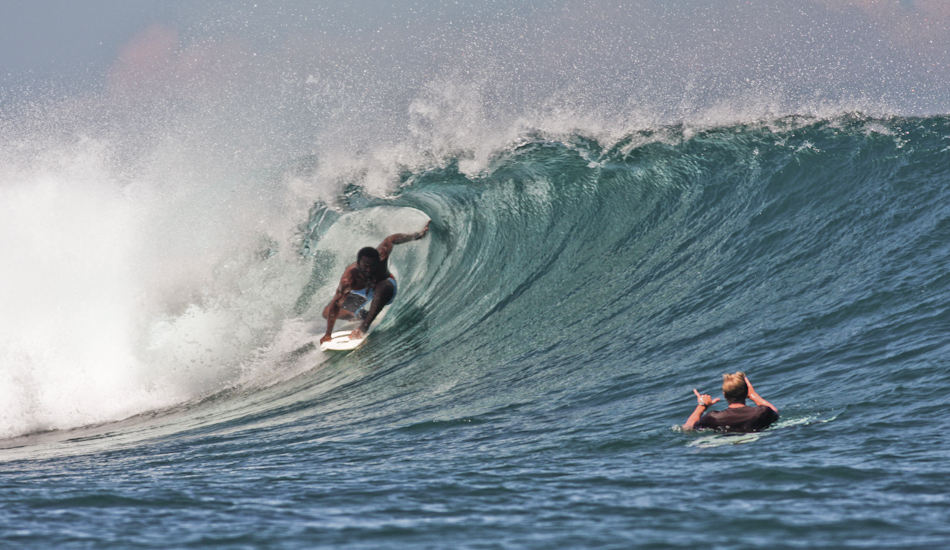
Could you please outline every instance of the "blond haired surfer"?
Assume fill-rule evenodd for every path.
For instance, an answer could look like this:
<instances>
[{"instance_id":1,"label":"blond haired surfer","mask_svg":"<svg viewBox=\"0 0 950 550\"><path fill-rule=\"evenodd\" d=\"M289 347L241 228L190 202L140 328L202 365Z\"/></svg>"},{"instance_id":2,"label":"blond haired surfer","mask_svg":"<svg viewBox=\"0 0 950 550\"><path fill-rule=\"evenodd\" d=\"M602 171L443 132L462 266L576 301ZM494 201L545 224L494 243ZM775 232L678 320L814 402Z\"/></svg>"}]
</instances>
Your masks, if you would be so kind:
<instances>
[{"instance_id":1,"label":"blond haired surfer","mask_svg":"<svg viewBox=\"0 0 950 550\"><path fill-rule=\"evenodd\" d=\"M765 429L780 417L777 408L757 394L747 376L740 371L733 374L723 374L722 392L729 404L724 411L711 411L704 415L709 407L720 400L692 389L696 396L698 403L696 408L683 426L683 430L689 430L706 428L729 432L750 432ZM750 399L757 405L754 407L746 407L746 399Z\"/></svg>"}]
</instances>

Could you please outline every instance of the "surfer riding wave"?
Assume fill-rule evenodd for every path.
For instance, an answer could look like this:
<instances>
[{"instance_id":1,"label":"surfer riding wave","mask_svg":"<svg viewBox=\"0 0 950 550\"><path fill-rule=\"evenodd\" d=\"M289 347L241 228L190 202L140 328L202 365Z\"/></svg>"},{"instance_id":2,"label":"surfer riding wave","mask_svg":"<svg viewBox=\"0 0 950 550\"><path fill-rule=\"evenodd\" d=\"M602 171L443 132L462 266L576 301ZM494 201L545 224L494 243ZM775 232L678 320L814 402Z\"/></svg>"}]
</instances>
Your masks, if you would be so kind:
<instances>
[{"instance_id":1,"label":"surfer riding wave","mask_svg":"<svg viewBox=\"0 0 950 550\"><path fill-rule=\"evenodd\" d=\"M357 255L357 261L345 269L333 298L323 311L323 316L327 321L326 334L320 339L320 343L330 341L336 319L350 320L361 316L362 322L348 337L354 340L362 338L384 306L390 304L395 297L397 286L394 276L388 271L388 260L394 245L401 244L421 239L427 235L429 223L420 232L409 234L395 234L388 237L376 248L368 247L362 248ZM366 303L370 304L367 310Z\"/></svg>"}]
</instances>

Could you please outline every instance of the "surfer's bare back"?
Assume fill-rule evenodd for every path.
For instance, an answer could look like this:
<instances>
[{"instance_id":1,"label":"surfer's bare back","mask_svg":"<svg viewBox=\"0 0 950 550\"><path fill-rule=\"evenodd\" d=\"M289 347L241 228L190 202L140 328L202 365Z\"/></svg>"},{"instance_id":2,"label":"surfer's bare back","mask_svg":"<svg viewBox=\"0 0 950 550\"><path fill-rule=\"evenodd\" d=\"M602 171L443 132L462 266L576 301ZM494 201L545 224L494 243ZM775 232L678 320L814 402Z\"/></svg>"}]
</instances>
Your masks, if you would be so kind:
<instances>
[{"instance_id":1,"label":"surfer's bare back","mask_svg":"<svg viewBox=\"0 0 950 550\"><path fill-rule=\"evenodd\" d=\"M358 316L362 317L362 324L350 333L349 339L361 339L384 306L392 302L397 290L395 279L388 269L388 260L394 245L401 244L421 239L426 236L429 226L429 222L420 232L409 234L395 234L388 237L376 248L368 247L361 249L357 255L357 261L346 268L333 298L323 312L323 317L327 319L327 333L320 339L320 343L330 341L334 325L337 319L352 319ZM368 310L364 307L370 303Z\"/></svg>"}]
</instances>

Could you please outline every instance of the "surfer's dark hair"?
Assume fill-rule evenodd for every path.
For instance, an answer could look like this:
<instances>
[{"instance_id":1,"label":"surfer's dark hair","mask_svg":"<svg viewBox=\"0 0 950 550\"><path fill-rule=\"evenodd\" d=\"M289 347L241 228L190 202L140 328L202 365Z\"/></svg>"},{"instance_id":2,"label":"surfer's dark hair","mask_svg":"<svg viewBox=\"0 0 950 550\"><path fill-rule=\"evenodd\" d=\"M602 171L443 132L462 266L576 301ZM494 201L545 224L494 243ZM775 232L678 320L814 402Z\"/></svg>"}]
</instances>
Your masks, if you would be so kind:
<instances>
[{"instance_id":1,"label":"surfer's dark hair","mask_svg":"<svg viewBox=\"0 0 950 550\"><path fill-rule=\"evenodd\" d=\"M380 262L380 255L377 249L372 247L364 247L358 251L357 258L357 263L364 257L368 257L373 258L376 262Z\"/></svg>"}]
</instances>

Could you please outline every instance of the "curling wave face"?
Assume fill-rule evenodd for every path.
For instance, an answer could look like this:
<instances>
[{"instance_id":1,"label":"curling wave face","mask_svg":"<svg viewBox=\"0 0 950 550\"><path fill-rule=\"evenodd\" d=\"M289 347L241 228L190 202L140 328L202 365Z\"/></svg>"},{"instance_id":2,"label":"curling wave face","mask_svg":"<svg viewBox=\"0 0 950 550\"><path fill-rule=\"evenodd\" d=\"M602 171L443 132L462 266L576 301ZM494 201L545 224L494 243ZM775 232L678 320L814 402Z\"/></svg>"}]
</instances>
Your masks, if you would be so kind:
<instances>
[{"instance_id":1,"label":"curling wave face","mask_svg":"<svg viewBox=\"0 0 950 550\"><path fill-rule=\"evenodd\" d=\"M194 535L233 542L236 532L251 545L313 546L313 529L328 547L362 547L368 539L407 549L437 541L497 543L498 537L523 537L540 549L562 544L566 520L580 546L594 540L626 547L632 539L695 548L751 508L762 536L787 535L815 547L840 547L862 540L895 547L943 537L940 502L946 499L945 443L934 431L933 412L948 407L944 359L950 230L946 117L878 119L848 114L828 119L797 117L700 129L671 125L603 142L579 135L526 135L494 153L475 171L458 156L437 167L406 171L386 198L350 184L299 214L291 242L258 225L206 248L178 245L174 223L155 223L169 238L143 241L75 219L79 212L145 232L126 209L140 203L107 193L64 205L63 215L18 226L1 216L4 232L28 243L81 224L69 278L62 280L56 253L47 265L22 252L20 265L41 276L34 283L8 269L2 275L34 293L49 289L55 299L11 301L21 318L5 318L0 391L6 392L2 459L26 506L11 507L19 539L41 544L79 528L114 533L103 505L161 518L161 526L133 527L145 545L167 546L169 516L180 541ZM312 344L324 329L319 314L354 251L397 231L416 229L432 218L428 238L396 247L390 264L400 281L399 296L364 347L346 355L324 356ZM697 387L713 393L721 372L745 370L783 416L769 431L742 438L679 433ZM245 200L275 181L292 182L306 174L314 158L239 179ZM5 189L9 215L36 216L37 185ZM157 199L151 219L203 221L182 203ZM745 469L724 488L708 474L733 469L739 460ZM157 280L181 285L151 285L141 266L158 268L178 257ZM697 515L696 487L721 497ZM74 315L64 327L47 321L63 310ZM279 519L244 528L247 514ZM49 472L69 491L50 490ZM70 196L54 185L46 200ZM165 242L143 252L139 242Z\"/></svg>"},{"instance_id":2,"label":"curling wave face","mask_svg":"<svg viewBox=\"0 0 950 550\"><path fill-rule=\"evenodd\" d=\"M156 265L125 232L101 241L115 223L142 231L130 218L130 202L122 196L84 196L93 206L63 207L53 226L77 216L102 218L105 228L75 223L96 235L74 235L83 254L52 263L51 274L14 306L4 350L9 411L4 436L100 423L225 395L227 407L239 411L252 399L254 415L269 413L255 393L300 374L279 391L292 395L300 388L332 388L365 375L368 363L382 369L360 385L360 400L345 399L355 411L400 397L402 415L433 407L433 388L453 388L437 417L457 407L491 408L510 395L530 395L550 387L609 394L633 376L640 384L679 372L704 373L725 366L755 371L763 358L782 365L782 375L795 375L797 366L812 371L816 359L830 362L888 354L888 342L913 334L914 348L928 349L940 336L917 331L941 296L939 268L946 228L942 181L947 173L945 154L946 117L876 119L849 114L828 120L790 117L763 123L699 129L675 126L639 132L607 144L577 135L557 140L528 135L495 154L479 173L461 173L458 162L403 175L399 192L382 199L353 186L329 204L318 202L310 211L297 254L277 253L278 244L250 233L240 244L250 251L188 266L191 282L200 267L201 295L175 293L166 286L142 286L140 267ZM306 347L321 329L319 314L353 248L423 223L432 218L434 231L425 243L398 248L392 265L401 278L400 297L383 321L371 347L318 368L326 358ZM161 291L162 308L144 319L133 310ZM403 379L427 380L415 399L402 399ZM275 178L269 171L245 186L257 189ZM38 233L18 242L24 249L37 250ZM7 200L9 211L30 215L30 207ZM66 202L70 192L59 190L46 200ZM923 289L907 287L907 280L932 281ZM884 370L865 377L872 386L886 375ZM283 171L297 174L308 158ZM874 336L881 330L892 336L886 342ZM316 399L309 389L295 399ZM7 286L31 287L19 278Z\"/></svg>"}]
</instances>

